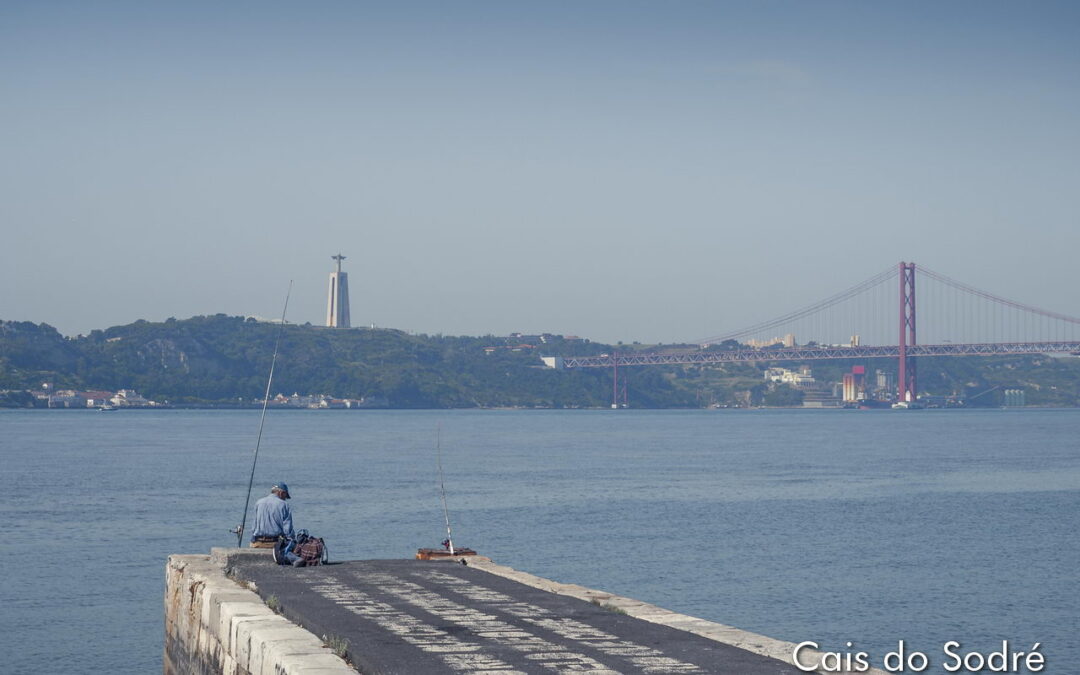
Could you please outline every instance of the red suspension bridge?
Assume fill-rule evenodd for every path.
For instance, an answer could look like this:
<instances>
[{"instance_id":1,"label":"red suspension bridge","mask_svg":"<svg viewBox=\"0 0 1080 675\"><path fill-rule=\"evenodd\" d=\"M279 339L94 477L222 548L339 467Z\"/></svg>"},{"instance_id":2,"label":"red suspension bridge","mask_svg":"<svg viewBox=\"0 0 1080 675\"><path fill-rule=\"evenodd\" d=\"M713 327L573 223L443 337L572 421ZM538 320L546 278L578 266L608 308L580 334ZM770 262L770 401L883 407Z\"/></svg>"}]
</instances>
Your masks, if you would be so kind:
<instances>
[{"instance_id":1,"label":"red suspension bridge","mask_svg":"<svg viewBox=\"0 0 1080 675\"><path fill-rule=\"evenodd\" d=\"M544 362L555 368L613 368L617 400L619 367L673 364L710 364L866 358L893 358L897 360L897 401L911 402L917 395L916 357L1029 354L1080 353L1080 319L1012 301L967 285L920 266L919 324L916 309L916 263L902 262L865 281L818 303L748 328L698 341L699 349L620 353L583 357L547 357ZM918 342L917 327L931 338L925 345ZM813 335L819 338L797 344L798 335ZM887 335L898 329L896 344L890 344Z\"/></svg>"}]
</instances>

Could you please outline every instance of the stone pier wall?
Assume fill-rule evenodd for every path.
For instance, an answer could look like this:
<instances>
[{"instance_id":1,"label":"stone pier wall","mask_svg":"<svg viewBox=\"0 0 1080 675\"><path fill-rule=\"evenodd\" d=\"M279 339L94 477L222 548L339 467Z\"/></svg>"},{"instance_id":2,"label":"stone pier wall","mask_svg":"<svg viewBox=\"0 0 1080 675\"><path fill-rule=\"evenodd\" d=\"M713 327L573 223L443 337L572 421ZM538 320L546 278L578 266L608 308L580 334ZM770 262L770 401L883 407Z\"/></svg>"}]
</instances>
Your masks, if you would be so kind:
<instances>
[{"instance_id":1,"label":"stone pier wall","mask_svg":"<svg viewBox=\"0 0 1080 675\"><path fill-rule=\"evenodd\" d=\"M268 555L266 551L234 549L214 549L210 555L171 555L166 569L164 675L355 675L356 671L324 645L321 639L273 612L255 592L227 578L229 555Z\"/></svg>"}]
</instances>

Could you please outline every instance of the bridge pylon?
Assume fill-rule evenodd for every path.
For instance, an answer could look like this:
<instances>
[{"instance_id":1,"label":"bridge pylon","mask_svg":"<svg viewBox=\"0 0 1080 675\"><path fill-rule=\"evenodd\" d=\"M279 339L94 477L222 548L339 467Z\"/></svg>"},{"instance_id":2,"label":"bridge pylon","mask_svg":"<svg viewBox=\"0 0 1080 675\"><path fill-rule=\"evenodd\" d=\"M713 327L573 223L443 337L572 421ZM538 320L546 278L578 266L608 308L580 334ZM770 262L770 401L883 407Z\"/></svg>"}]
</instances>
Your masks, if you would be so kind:
<instances>
[{"instance_id":1,"label":"bridge pylon","mask_svg":"<svg viewBox=\"0 0 1080 675\"><path fill-rule=\"evenodd\" d=\"M916 346L916 324L915 263L899 262L899 291L900 295L899 318L898 397L898 401L913 401L917 395L917 382L915 356L908 356L908 348Z\"/></svg>"},{"instance_id":2,"label":"bridge pylon","mask_svg":"<svg viewBox=\"0 0 1080 675\"><path fill-rule=\"evenodd\" d=\"M613 352L611 356L611 362L613 370L613 374L612 409L624 408L628 408L628 401L626 375L624 371L621 380L619 370L619 356L618 352Z\"/></svg>"}]
</instances>

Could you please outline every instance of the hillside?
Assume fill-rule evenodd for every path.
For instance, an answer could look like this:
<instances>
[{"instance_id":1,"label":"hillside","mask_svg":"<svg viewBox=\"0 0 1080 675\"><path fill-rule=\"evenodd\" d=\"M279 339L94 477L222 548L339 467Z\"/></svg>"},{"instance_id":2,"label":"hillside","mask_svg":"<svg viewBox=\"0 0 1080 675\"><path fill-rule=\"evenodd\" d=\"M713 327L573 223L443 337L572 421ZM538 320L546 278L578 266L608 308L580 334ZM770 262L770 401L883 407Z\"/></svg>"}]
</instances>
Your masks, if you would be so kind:
<instances>
[{"instance_id":1,"label":"hillside","mask_svg":"<svg viewBox=\"0 0 1080 675\"><path fill-rule=\"evenodd\" d=\"M604 371L556 372L543 367L534 348L512 352L506 338L409 335L398 330L376 329L333 330L321 327L288 325L283 333L273 392L327 393L342 397L365 397L395 408L440 407L561 407L600 406L610 403L610 375ZM147 397L175 402L217 402L262 397L279 329L277 325L217 314L155 323L143 321L92 332L88 335L68 339L46 324L0 321L0 389L34 389L49 380L58 388L107 389L134 388ZM651 377L648 392L643 391L639 403L649 408L688 405L681 393L661 377ZM602 353L607 346L577 342L573 347L580 353ZM544 346L548 353L561 353L569 346L557 343ZM487 354L484 347L501 347Z\"/></svg>"},{"instance_id":2,"label":"hillside","mask_svg":"<svg viewBox=\"0 0 1080 675\"><path fill-rule=\"evenodd\" d=\"M610 405L612 392L611 370L553 371L542 366L538 355L596 354L647 347L600 344L552 337L535 348L514 349L519 342L505 337L463 337L412 335L392 329L330 329L307 325L288 325L283 333L273 392L319 394L365 399L390 408L533 407L602 407ZM51 381L58 389L135 389L150 398L178 403L234 402L262 398L279 326L240 317L217 315L156 323L143 321L91 332L88 336L66 337L47 324L0 321L0 390L31 390ZM971 401L971 405L1000 405L1003 388L1024 388L1029 405L1080 406L1080 359L1037 356L928 358L919 359L920 391L943 395L987 393ZM766 363L703 367L699 366L636 367L623 370L632 408L700 407L713 404L791 405L801 400L783 387L765 385L762 376ZM814 375L819 382L834 382L857 361L813 362ZM1 396L0 405L27 405L28 397L14 392ZM871 368L894 368L893 362L859 361Z\"/></svg>"}]
</instances>

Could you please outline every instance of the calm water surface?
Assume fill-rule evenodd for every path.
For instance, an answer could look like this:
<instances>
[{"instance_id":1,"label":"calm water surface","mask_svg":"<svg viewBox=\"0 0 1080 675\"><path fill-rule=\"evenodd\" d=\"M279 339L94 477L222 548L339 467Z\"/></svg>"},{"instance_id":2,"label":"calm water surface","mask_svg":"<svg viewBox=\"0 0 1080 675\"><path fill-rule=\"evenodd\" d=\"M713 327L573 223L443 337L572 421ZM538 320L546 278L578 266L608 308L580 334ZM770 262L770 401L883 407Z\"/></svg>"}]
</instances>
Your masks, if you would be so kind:
<instances>
[{"instance_id":1,"label":"calm water surface","mask_svg":"<svg viewBox=\"0 0 1080 675\"><path fill-rule=\"evenodd\" d=\"M272 411L268 417L253 500L279 479L290 483L298 525L326 538L333 558L403 558L444 538L435 471L434 434L441 422L447 490L456 542L521 570L645 600L671 609L791 641L815 640L825 648L867 650L876 664L901 638L940 665L942 643L952 639L988 651L1005 639L1025 650L1040 641L1051 673L1076 672L1080 659L1080 538L1080 411L996 411L885 411ZM170 553L201 553L236 541L228 532L240 519L259 415L250 411L0 411L0 518L6 527L0 559L0 631L5 643L3 672L161 672L165 560Z\"/></svg>"}]
</instances>

